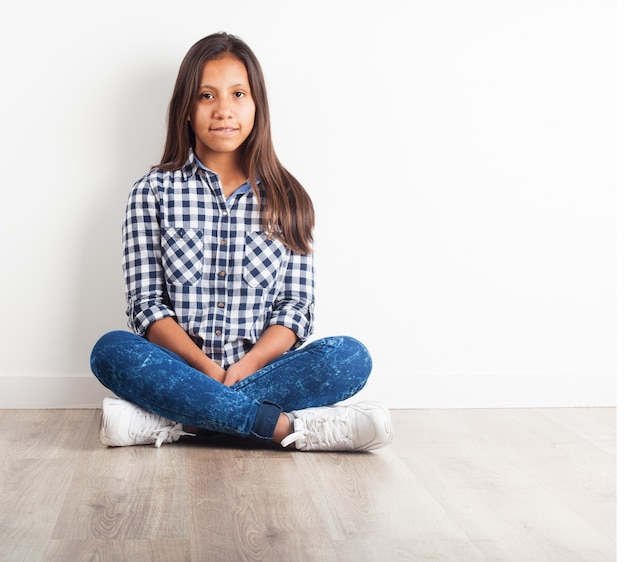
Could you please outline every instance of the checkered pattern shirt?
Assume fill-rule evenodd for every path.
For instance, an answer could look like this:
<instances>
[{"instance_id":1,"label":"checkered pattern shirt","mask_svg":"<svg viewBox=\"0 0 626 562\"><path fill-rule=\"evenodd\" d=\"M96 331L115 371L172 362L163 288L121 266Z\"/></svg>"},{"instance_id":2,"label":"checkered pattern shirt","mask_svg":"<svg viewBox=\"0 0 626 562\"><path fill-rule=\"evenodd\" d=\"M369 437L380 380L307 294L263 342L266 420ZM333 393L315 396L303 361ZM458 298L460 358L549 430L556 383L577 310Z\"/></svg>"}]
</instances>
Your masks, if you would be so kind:
<instances>
[{"instance_id":1,"label":"checkered pattern shirt","mask_svg":"<svg viewBox=\"0 0 626 562\"><path fill-rule=\"evenodd\" d=\"M224 198L218 176L199 165L191 151L189 160L180 170L169 172L153 169L135 184L129 196L123 230L124 250L123 266L126 286L128 326L142 336L154 321L172 316L208 356L226 368L242 357L256 342L268 326L281 325L293 330L298 338L297 347L312 333L314 302L313 256L295 253L263 230L261 219L261 206L250 188L237 190L228 200Z\"/></svg>"}]
</instances>

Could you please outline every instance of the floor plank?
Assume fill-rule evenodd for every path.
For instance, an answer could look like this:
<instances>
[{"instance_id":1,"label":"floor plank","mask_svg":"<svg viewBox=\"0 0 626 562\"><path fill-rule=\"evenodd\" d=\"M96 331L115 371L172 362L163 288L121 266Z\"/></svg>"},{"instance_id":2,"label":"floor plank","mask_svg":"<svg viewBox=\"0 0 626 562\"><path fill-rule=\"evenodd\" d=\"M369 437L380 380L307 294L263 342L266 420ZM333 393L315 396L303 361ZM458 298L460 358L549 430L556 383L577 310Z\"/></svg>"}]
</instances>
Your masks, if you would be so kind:
<instances>
[{"instance_id":1,"label":"floor plank","mask_svg":"<svg viewBox=\"0 0 626 562\"><path fill-rule=\"evenodd\" d=\"M385 449L365 454L335 453L298 453L231 439L186 440L161 447L103 448L97 441L100 413L95 410L2 410L0 416L0 561L187 561L272 560L342 562L413 560L486 561L496 560L615 561L616 529L616 453L615 408L540 408L536 409L444 410L393 410L395 442Z\"/></svg>"},{"instance_id":2,"label":"floor plank","mask_svg":"<svg viewBox=\"0 0 626 562\"><path fill-rule=\"evenodd\" d=\"M402 457L433 495L481 550L489 560L614 560L615 553L615 455L605 452L559 423L545 423L546 417L540 412L528 410L458 410L421 412L419 431L413 439L420 447L411 446L400 422Z\"/></svg>"},{"instance_id":3,"label":"floor plank","mask_svg":"<svg viewBox=\"0 0 626 562\"><path fill-rule=\"evenodd\" d=\"M257 451L229 449L205 450L195 447L187 455L190 475L191 520L193 532L192 559L197 561L212 560L280 560L291 561L311 559L334 560L332 546L324 536L318 514L306 508L310 500L297 473L293 455L282 451ZM310 537L318 537L315 542Z\"/></svg>"},{"instance_id":4,"label":"floor plank","mask_svg":"<svg viewBox=\"0 0 626 562\"><path fill-rule=\"evenodd\" d=\"M457 555L463 550L465 560L482 560L480 552L472 546L462 528L453 521L435 498L394 452L393 448L370 454L296 455L299 471L305 477L310 501L324 518L325 526L323 532L333 540L337 560L362 560L445 559L441 546Z\"/></svg>"},{"instance_id":5,"label":"floor plank","mask_svg":"<svg viewBox=\"0 0 626 562\"><path fill-rule=\"evenodd\" d=\"M47 562L91 562L95 560L100 561L123 562L190 562L189 540L113 540L91 539L89 540L51 540L44 558Z\"/></svg>"},{"instance_id":6,"label":"floor plank","mask_svg":"<svg viewBox=\"0 0 626 562\"><path fill-rule=\"evenodd\" d=\"M184 461L176 447L165 447L157 448L145 446L112 448L103 448L97 441L98 419L91 426L91 438L86 446L70 485L72 493L67 495L58 518L52 538L58 540L100 539L104 540L169 539L189 539L188 522L187 476Z\"/></svg>"}]
</instances>

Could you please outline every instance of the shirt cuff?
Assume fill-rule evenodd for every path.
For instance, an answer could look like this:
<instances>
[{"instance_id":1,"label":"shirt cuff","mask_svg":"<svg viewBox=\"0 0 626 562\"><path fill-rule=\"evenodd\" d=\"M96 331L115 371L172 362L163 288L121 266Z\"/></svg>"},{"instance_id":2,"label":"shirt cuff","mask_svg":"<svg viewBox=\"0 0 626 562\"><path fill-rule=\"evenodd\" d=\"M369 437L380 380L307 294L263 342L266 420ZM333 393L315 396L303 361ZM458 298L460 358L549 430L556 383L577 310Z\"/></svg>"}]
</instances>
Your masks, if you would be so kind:
<instances>
[{"instance_id":1,"label":"shirt cuff","mask_svg":"<svg viewBox=\"0 0 626 562\"><path fill-rule=\"evenodd\" d=\"M290 329L296 334L298 341L293 348L299 347L313 332L313 304L297 309L292 308L279 310L274 312L267 323L267 326L276 325L280 325Z\"/></svg>"},{"instance_id":2,"label":"shirt cuff","mask_svg":"<svg viewBox=\"0 0 626 562\"><path fill-rule=\"evenodd\" d=\"M139 299L129 299L127 311L128 319L128 325L131 330L140 336L144 336L149 326L155 322L164 318L171 317L175 317L174 311L166 305L161 302L152 300L147 301Z\"/></svg>"}]
</instances>

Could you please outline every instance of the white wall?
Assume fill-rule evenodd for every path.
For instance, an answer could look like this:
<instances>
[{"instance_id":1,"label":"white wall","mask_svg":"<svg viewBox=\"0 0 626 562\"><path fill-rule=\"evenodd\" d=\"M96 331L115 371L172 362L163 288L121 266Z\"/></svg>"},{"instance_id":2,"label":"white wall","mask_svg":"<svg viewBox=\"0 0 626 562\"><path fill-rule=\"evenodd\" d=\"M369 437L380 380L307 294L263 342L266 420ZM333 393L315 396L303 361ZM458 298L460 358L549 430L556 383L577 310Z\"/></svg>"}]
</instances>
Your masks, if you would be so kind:
<instances>
[{"instance_id":1,"label":"white wall","mask_svg":"<svg viewBox=\"0 0 626 562\"><path fill-rule=\"evenodd\" d=\"M216 1L48 2L14 3L0 24L0 54L3 70L0 139L3 156L0 253L4 319L0 329L0 407L95 406L106 393L89 373L88 358L92 344L105 331L125 327L120 260L120 228L126 196L133 182L161 157L166 108L180 60L194 41L213 31L228 30L251 44L263 64L270 93L275 146L283 162L307 187L317 207L318 319L316 337L339 333L355 334L371 348L376 367L363 397L384 399L391 407L440 407L608 405L615 404L616 212L615 4L606 0L466 0L361 2Z\"/></svg>"}]
</instances>

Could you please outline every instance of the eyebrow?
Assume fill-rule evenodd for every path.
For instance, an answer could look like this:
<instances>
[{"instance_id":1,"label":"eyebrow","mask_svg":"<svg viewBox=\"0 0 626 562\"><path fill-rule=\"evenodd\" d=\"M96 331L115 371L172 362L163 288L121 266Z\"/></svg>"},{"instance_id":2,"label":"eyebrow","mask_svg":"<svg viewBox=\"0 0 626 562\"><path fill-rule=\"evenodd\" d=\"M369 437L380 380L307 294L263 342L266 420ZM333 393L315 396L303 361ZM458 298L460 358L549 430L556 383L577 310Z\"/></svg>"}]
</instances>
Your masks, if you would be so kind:
<instances>
[{"instance_id":1,"label":"eyebrow","mask_svg":"<svg viewBox=\"0 0 626 562\"><path fill-rule=\"evenodd\" d=\"M227 88L249 88L249 85L247 85L242 83L238 83L230 86ZM198 87L201 89L217 89L216 87L208 84L203 84Z\"/></svg>"}]
</instances>

